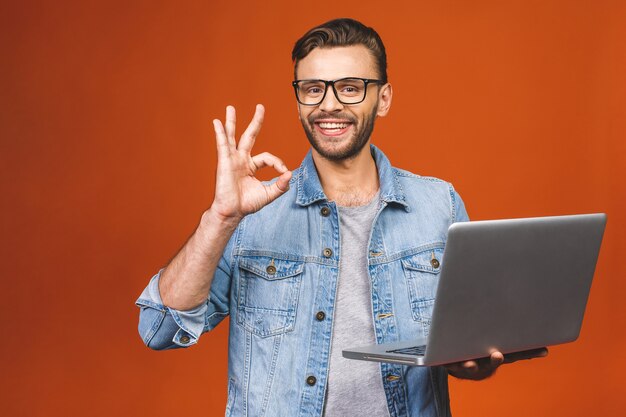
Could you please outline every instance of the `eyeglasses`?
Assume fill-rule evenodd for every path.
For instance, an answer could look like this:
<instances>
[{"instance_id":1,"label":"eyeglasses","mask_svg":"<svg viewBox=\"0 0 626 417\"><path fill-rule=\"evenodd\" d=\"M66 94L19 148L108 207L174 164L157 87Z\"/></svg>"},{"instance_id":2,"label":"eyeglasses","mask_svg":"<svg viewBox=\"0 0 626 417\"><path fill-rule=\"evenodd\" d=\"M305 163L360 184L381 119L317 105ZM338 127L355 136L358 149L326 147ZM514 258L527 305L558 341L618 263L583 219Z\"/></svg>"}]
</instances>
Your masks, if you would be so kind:
<instances>
[{"instance_id":1,"label":"eyeglasses","mask_svg":"<svg viewBox=\"0 0 626 417\"><path fill-rule=\"evenodd\" d=\"M340 103L348 105L357 104L364 101L367 93L367 88L369 84L383 84L382 80L350 77L330 81L314 79L304 80L296 80L292 82L295 92L297 100L300 104L311 106L319 105L325 99L329 84L332 88L335 96Z\"/></svg>"}]
</instances>

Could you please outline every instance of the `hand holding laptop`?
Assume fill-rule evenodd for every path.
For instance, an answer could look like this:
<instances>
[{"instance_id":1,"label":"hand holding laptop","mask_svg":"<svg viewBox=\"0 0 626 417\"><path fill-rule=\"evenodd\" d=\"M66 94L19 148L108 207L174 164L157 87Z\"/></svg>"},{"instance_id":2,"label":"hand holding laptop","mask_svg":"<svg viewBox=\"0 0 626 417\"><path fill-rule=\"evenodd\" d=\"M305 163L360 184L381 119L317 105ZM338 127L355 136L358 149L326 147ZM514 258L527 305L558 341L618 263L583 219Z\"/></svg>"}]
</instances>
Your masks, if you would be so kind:
<instances>
[{"instance_id":1,"label":"hand holding laptop","mask_svg":"<svg viewBox=\"0 0 626 417\"><path fill-rule=\"evenodd\" d=\"M477 380L482 380L492 376L501 365L515 362L519 360L524 360L543 357L547 356L548 352L548 348L539 348L530 350L510 353L505 355L498 351L494 352L488 357L479 359L453 363L445 366L449 374L460 379Z\"/></svg>"}]
</instances>

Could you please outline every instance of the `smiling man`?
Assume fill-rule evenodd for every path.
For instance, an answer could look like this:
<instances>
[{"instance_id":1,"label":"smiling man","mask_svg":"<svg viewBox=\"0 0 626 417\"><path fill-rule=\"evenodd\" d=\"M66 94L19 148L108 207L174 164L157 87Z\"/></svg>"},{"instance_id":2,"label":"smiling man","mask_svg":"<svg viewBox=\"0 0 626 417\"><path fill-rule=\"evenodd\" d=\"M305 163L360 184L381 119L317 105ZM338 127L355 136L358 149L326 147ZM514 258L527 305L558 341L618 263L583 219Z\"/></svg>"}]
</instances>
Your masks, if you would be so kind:
<instances>
[{"instance_id":1,"label":"smiling man","mask_svg":"<svg viewBox=\"0 0 626 417\"><path fill-rule=\"evenodd\" d=\"M368 146L376 117L386 115L391 105L392 87L386 80L386 70L382 75L377 68L375 56L362 44L331 47L317 47L313 44L300 41L294 49L293 58L296 63L294 87L299 105L298 109L301 122L312 148L312 156L326 197L342 206L358 206L369 202L379 187L379 180L374 159ZM384 48L381 41L378 52L384 54Z\"/></svg>"},{"instance_id":2,"label":"smiling man","mask_svg":"<svg viewBox=\"0 0 626 417\"><path fill-rule=\"evenodd\" d=\"M218 159L214 202L203 214L198 228L174 259L152 279L136 303L141 307L139 330L145 344L154 349L188 347L230 315L227 416L450 416L447 383L449 373L461 378L480 379L490 376L505 359L498 351L487 359L431 368L348 360L340 354L344 348L375 343L387 343L425 336L428 330L448 227L452 222L469 220L461 198L449 183L430 177L423 177L392 167L385 155L370 143L375 120L389 113L393 91L387 79L385 48L376 31L350 19L337 19L312 29L296 42L292 56L295 66L293 84L301 123L312 148L298 169L291 172L276 155L251 153L265 110L259 105L252 121L237 142L235 108L227 107L225 125L215 119ZM280 176L266 185L255 178L255 171L270 165Z\"/></svg>"}]
</instances>

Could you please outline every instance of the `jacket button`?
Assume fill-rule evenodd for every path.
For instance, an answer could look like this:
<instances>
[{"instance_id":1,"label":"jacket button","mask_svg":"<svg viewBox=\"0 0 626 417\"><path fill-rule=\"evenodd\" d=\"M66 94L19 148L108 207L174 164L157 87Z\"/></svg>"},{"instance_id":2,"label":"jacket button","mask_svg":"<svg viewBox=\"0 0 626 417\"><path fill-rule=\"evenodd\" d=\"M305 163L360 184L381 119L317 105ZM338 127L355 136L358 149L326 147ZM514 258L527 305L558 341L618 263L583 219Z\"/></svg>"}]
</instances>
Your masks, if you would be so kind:
<instances>
[{"instance_id":1,"label":"jacket button","mask_svg":"<svg viewBox=\"0 0 626 417\"><path fill-rule=\"evenodd\" d=\"M330 248L325 248L323 251L323 256L327 258L333 257L332 256L333 252L332 251Z\"/></svg>"},{"instance_id":2,"label":"jacket button","mask_svg":"<svg viewBox=\"0 0 626 417\"><path fill-rule=\"evenodd\" d=\"M325 313L322 311L320 311L316 313L316 316L315 316L318 321L323 321L325 318Z\"/></svg>"},{"instance_id":3,"label":"jacket button","mask_svg":"<svg viewBox=\"0 0 626 417\"><path fill-rule=\"evenodd\" d=\"M325 206L321 208L320 212L322 216L327 217L330 215L330 211L329 207Z\"/></svg>"},{"instance_id":4,"label":"jacket button","mask_svg":"<svg viewBox=\"0 0 626 417\"><path fill-rule=\"evenodd\" d=\"M276 273L276 269L274 265L269 265L268 267L267 265L266 272L270 275L274 275Z\"/></svg>"},{"instance_id":5,"label":"jacket button","mask_svg":"<svg viewBox=\"0 0 626 417\"><path fill-rule=\"evenodd\" d=\"M185 335L180 338L180 342L184 344L188 344L190 341L190 337L186 335Z\"/></svg>"},{"instance_id":6,"label":"jacket button","mask_svg":"<svg viewBox=\"0 0 626 417\"><path fill-rule=\"evenodd\" d=\"M437 269L438 267L439 269L440 264L439 260L435 258L432 258L430 262L433 268Z\"/></svg>"},{"instance_id":7,"label":"jacket button","mask_svg":"<svg viewBox=\"0 0 626 417\"><path fill-rule=\"evenodd\" d=\"M316 378L313 376L308 376L306 380L306 383L310 386L314 386L316 383Z\"/></svg>"}]
</instances>

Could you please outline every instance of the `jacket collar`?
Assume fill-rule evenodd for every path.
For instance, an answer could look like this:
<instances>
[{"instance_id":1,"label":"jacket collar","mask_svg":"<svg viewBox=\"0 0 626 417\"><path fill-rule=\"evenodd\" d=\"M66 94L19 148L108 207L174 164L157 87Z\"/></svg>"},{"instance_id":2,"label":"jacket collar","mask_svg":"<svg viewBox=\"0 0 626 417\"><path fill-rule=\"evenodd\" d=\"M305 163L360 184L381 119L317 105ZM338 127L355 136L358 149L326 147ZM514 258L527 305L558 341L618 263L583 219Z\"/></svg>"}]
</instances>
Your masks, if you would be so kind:
<instances>
[{"instance_id":1,"label":"jacket collar","mask_svg":"<svg viewBox=\"0 0 626 417\"><path fill-rule=\"evenodd\" d=\"M378 171L380 186L380 199L388 203L396 203L402 205L408 211L409 207L406 201L406 197L404 192L394 170L385 154L373 145L369 146ZM299 169L297 177L297 188L296 203L302 206L307 206L320 200L329 201L324 193L317 172L313 159L311 150L309 150Z\"/></svg>"}]
</instances>

